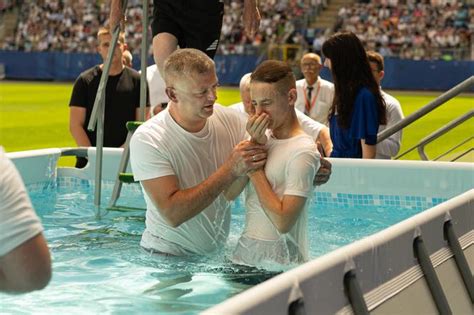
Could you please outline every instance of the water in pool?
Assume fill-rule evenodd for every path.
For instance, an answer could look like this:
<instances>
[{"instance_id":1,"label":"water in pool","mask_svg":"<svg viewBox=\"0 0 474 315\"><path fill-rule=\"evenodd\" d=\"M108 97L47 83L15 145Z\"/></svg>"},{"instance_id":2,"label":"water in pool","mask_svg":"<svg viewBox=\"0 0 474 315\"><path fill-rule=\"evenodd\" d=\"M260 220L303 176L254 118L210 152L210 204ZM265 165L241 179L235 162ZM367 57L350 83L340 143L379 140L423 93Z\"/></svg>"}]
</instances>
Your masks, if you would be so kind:
<instances>
[{"instance_id":1,"label":"water in pool","mask_svg":"<svg viewBox=\"0 0 474 315\"><path fill-rule=\"evenodd\" d=\"M140 237L144 227L144 211L104 211L100 219L96 218L93 203L93 186L90 182L69 178L62 178L53 184L41 184L28 187L32 201L42 220L53 258L53 277L48 287L41 291L19 296L0 294L0 314L96 314L100 313L127 314L196 314L276 274L271 272L239 269L225 259L236 242L244 223L244 212L239 201L233 209L231 233L226 249L207 257L182 258L151 255L139 248ZM316 257L394 224L442 201L438 198L422 198L414 196L369 196L322 193L316 192L312 202L309 219L309 233L311 257ZM144 202L138 185L126 185L122 192L121 205L144 207ZM107 204L112 188L112 183L104 183L103 204Z\"/></svg>"}]
</instances>

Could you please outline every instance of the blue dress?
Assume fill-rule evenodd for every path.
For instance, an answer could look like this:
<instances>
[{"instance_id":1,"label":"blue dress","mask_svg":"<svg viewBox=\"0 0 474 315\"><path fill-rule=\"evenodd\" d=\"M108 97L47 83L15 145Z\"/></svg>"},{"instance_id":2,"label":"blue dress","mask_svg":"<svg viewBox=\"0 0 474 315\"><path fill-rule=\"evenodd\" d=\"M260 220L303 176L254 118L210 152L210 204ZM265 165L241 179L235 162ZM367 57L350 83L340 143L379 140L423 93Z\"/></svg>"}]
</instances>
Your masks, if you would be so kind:
<instances>
[{"instance_id":1,"label":"blue dress","mask_svg":"<svg viewBox=\"0 0 474 315\"><path fill-rule=\"evenodd\" d=\"M371 145L376 145L377 136L379 125L379 118L376 99L372 93L366 88L362 86L357 95L354 104L354 108L351 121L351 126L347 129L341 128L337 122L336 115L332 116L329 123L331 139L333 143L333 149L331 157L350 158L362 158L362 149L360 141L361 139L365 139L365 143Z\"/></svg>"}]
</instances>

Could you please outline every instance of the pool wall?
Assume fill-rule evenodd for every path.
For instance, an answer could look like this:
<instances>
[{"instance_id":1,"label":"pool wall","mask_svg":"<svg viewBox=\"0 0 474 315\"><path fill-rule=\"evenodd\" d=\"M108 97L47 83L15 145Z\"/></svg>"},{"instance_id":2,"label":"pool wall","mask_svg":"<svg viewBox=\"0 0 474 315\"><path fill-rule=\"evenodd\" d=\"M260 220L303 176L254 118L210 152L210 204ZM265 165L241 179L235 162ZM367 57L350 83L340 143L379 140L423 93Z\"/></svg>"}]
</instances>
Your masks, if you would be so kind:
<instances>
[{"instance_id":1,"label":"pool wall","mask_svg":"<svg viewBox=\"0 0 474 315\"><path fill-rule=\"evenodd\" d=\"M453 253L444 238L443 226L447 220L451 222L468 262L471 276L474 269L474 180L474 166L470 163L429 162L413 161L371 161L338 159L332 160L333 172L329 182L317 188L319 198L344 205L361 196L368 205L398 204L403 205L404 200L428 199L428 204L438 204L430 209L401 222L371 236L338 249L250 289L206 311L205 314L297 314L300 310L310 314L351 314L354 310L343 282L350 270L355 280L355 286L363 295L362 303L374 314L391 313L437 313L437 305L414 253L414 240L420 235L441 284L442 290L453 313L474 313L473 303L453 259ZM14 161L26 184L45 181L54 176L70 176L94 180L95 148L87 150L91 163L85 169L59 168L54 167L63 149L49 149L6 154ZM103 180L115 180L121 149L104 149Z\"/></svg>"}]
</instances>

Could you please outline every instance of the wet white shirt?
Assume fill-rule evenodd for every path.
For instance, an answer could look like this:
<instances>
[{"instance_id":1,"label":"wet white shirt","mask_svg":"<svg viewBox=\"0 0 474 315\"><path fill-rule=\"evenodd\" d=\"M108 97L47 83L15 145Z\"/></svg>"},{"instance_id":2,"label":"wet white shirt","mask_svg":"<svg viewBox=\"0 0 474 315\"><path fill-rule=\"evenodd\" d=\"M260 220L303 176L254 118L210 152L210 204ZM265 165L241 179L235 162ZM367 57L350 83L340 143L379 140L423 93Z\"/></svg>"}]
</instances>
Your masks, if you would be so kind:
<instances>
[{"instance_id":1,"label":"wet white shirt","mask_svg":"<svg viewBox=\"0 0 474 315\"><path fill-rule=\"evenodd\" d=\"M135 179L141 181L171 175L176 175L181 189L186 189L198 185L210 176L226 161L235 145L245 139L245 118L235 111L215 104L213 115L208 119L204 128L199 133L191 133L185 130L177 124L166 109L139 127L133 135L130 146L131 164ZM175 228L170 226L161 215L159 210L143 190L147 206L146 217L146 228L142 238L141 245L145 248L176 255L197 254L206 254L222 246L227 238L230 226L230 204L222 194L210 205L199 214Z\"/></svg>"}]
</instances>

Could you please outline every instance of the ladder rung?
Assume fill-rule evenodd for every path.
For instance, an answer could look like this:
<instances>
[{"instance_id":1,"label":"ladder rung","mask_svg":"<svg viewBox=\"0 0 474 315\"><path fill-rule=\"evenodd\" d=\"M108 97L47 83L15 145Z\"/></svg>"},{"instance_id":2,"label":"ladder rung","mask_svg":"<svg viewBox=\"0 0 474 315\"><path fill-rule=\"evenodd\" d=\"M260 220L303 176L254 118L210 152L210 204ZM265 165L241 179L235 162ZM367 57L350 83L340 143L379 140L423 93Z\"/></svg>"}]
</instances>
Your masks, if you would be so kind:
<instances>
[{"instance_id":1,"label":"ladder rung","mask_svg":"<svg viewBox=\"0 0 474 315\"><path fill-rule=\"evenodd\" d=\"M121 182L128 183L133 183L137 182L134 178L132 173L119 173L119 179Z\"/></svg>"},{"instance_id":2,"label":"ladder rung","mask_svg":"<svg viewBox=\"0 0 474 315\"><path fill-rule=\"evenodd\" d=\"M141 121L129 121L126 123L126 127L128 131L134 132L143 122Z\"/></svg>"}]
</instances>

